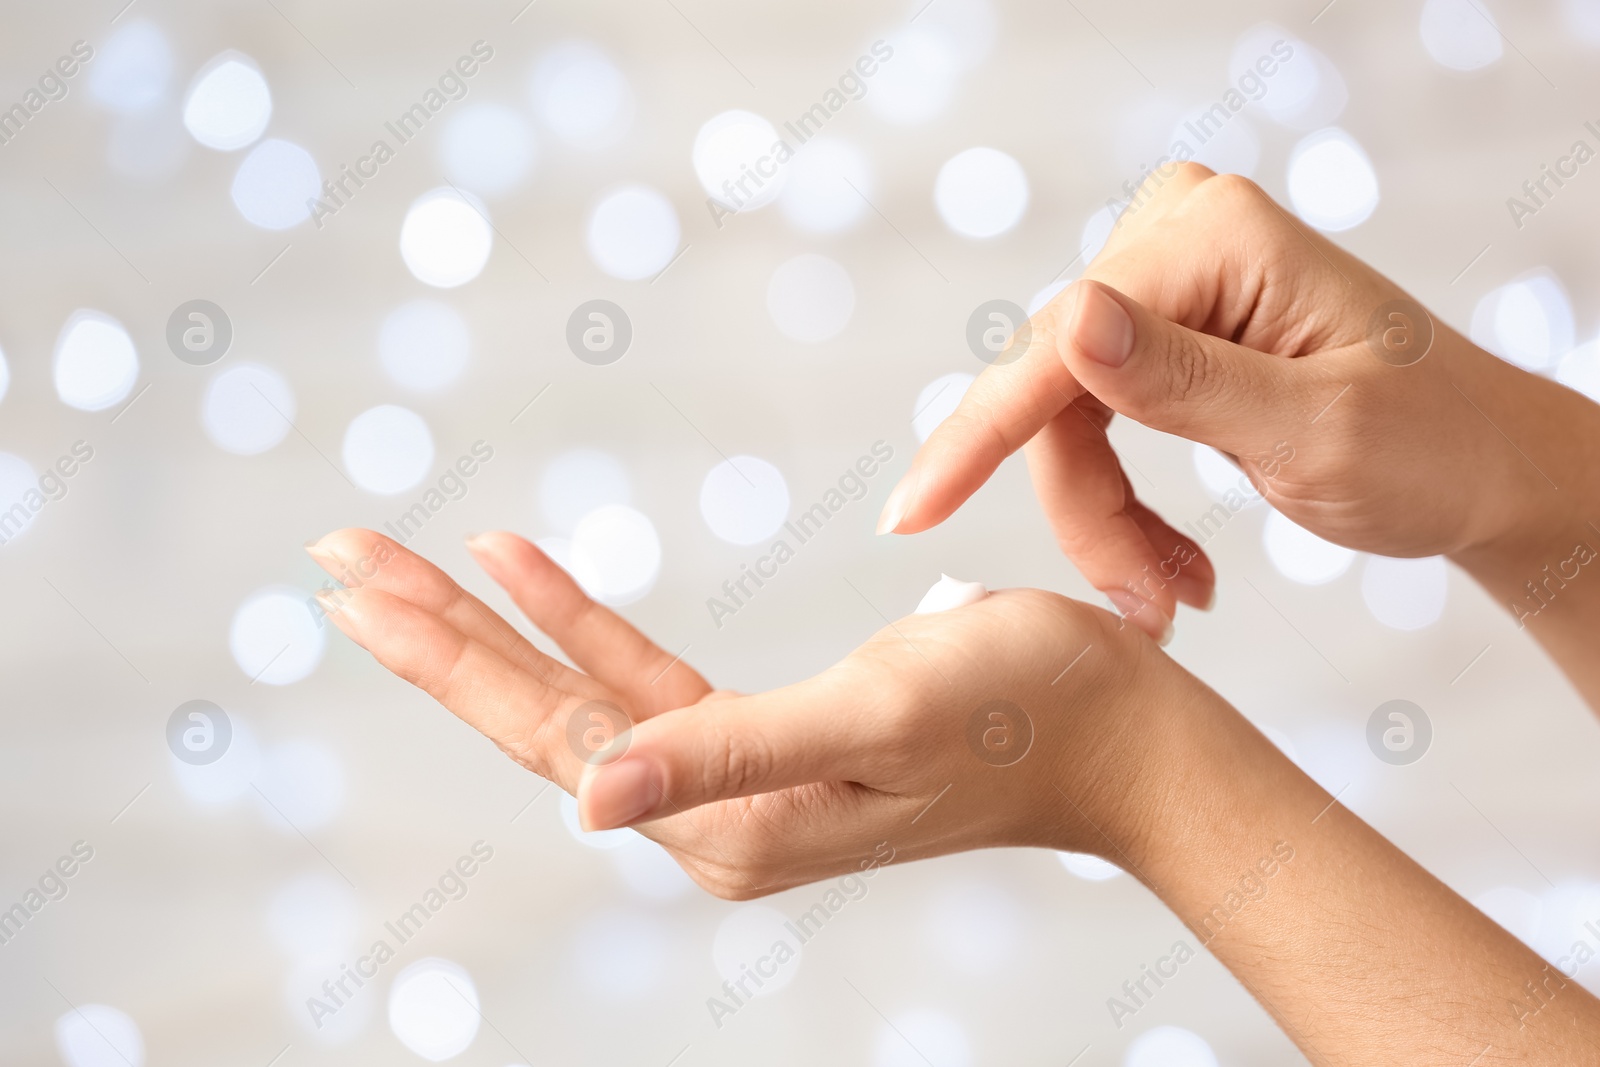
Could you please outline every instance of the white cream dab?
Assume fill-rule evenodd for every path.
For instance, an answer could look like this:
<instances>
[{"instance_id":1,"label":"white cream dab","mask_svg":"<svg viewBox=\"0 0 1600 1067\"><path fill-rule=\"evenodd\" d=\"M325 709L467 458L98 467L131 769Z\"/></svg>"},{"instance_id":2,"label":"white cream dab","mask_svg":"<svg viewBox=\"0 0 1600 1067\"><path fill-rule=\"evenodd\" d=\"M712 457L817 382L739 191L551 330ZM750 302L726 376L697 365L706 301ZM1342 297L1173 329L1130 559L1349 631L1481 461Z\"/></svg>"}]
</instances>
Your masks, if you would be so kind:
<instances>
[{"instance_id":1,"label":"white cream dab","mask_svg":"<svg viewBox=\"0 0 1600 1067\"><path fill-rule=\"evenodd\" d=\"M961 581L942 574L940 580L933 585L917 606L915 613L920 614L933 613L962 607L976 602L988 596L988 591L982 583Z\"/></svg>"}]
</instances>

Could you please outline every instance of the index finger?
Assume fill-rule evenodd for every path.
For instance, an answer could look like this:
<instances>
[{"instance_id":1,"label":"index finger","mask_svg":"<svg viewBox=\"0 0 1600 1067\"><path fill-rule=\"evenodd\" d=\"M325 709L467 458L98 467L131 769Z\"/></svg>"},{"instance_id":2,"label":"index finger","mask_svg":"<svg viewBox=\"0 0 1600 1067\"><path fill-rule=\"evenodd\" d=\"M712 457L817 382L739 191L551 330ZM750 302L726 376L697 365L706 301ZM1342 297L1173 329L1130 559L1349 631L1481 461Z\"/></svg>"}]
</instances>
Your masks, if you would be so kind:
<instances>
[{"instance_id":1,"label":"index finger","mask_svg":"<svg viewBox=\"0 0 1600 1067\"><path fill-rule=\"evenodd\" d=\"M991 477L998 467L1084 392L1058 354L1050 315L1028 322L1029 337L1023 355L1013 363L992 365L975 379L953 413L938 425L916 454L910 469L887 500L878 527L878 533L916 534L942 522Z\"/></svg>"}]
</instances>

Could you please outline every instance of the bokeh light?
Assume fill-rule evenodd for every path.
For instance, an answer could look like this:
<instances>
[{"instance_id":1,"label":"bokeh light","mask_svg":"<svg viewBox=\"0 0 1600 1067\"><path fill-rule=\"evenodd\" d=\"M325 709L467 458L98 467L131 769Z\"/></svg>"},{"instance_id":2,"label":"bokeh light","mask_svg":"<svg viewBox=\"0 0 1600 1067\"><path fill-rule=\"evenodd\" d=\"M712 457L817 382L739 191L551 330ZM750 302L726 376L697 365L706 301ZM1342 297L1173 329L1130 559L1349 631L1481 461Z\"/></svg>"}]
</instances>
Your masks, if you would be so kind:
<instances>
[{"instance_id":1,"label":"bokeh light","mask_svg":"<svg viewBox=\"0 0 1600 1067\"><path fill-rule=\"evenodd\" d=\"M1363 568L1361 587L1363 599L1375 619L1394 630L1416 631L1437 623L1443 616L1447 600L1448 566L1443 556L1404 560L1371 555Z\"/></svg>"},{"instance_id":2,"label":"bokeh light","mask_svg":"<svg viewBox=\"0 0 1600 1067\"><path fill-rule=\"evenodd\" d=\"M1086 881L1097 882L1113 879L1125 873L1120 867L1101 858L1088 853L1058 852L1057 856L1064 868L1074 876Z\"/></svg>"},{"instance_id":3,"label":"bokeh light","mask_svg":"<svg viewBox=\"0 0 1600 1067\"><path fill-rule=\"evenodd\" d=\"M594 448L576 448L562 453L551 460L544 470L538 492L540 513L544 522L563 536L570 536L585 515L608 505L626 505L632 502L632 485L626 469L613 455Z\"/></svg>"},{"instance_id":4,"label":"bokeh light","mask_svg":"<svg viewBox=\"0 0 1600 1067\"><path fill-rule=\"evenodd\" d=\"M267 926L274 942L285 955L296 960L338 956L355 947L363 912L355 890L335 874L319 869L305 872L288 880L274 891L267 912Z\"/></svg>"},{"instance_id":5,"label":"bokeh light","mask_svg":"<svg viewBox=\"0 0 1600 1067\"><path fill-rule=\"evenodd\" d=\"M805 253L781 263L771 277L767 291L767 308L780 333L791 340L809 344L823 343L839 335L849 323L856 306L855 287L848 271L836 261L816 253Z\"/></svg>"},{"instance_id":6,"label":"bokeh light","mask_svg":"<svg viewBox=\"0 0 1600 1067\"><path fill-rule=\"evenodd\" d=\"M481 102L468 105L450 116L439 142L439 153L444 171L453 184L484 196L504 195L524 185L534 169L537 159L536 146L531 124L519 111L499 103Z\"/></svg>"},{"instance_id":7,"label":"bokeh light","mask_svg":"<svg viewBox=\"0 0 1600 1067\"><path fill-rule=\"evenodd\" d=\"M477 989L469 973L458 964L440 958L424 958L409 965L397 974L389 993L387 1014L390 1027L396 1038L413 1053L430 1062L440 1062L457 1056L470 1046L478 1033L481 1019Z\"/></svg>"},{"instance_id":8,"label":"bokeh light","mask_svg":"<svg viewBox=\"0 0 1600 1067\"><path fill-rule=\"evenodd\" d=\"M887 46L893 49L892 58L880 66L864 99L869 110L879 119L895 125L914 126L926 124L946 111L953 96L961 63L958 47L946 29L918 23L881 35Z\"/></svg>"},{"instance_id":9,"label":"bokeh light","mask_svg":"<svg viewBox=\"0 0 1600 1067\"><path fill-rule=\"evenodd\" d=\"M326 632L313 612L308 594L286 587L267 587L253 593L243 601L234 613L229 634L230 649L238 668L253 682L268 685L288 685L307 677L321 661L325 645Z\"/></svg>"},{"instance_id":10,"label":"bokeh light","mask_svg":"<svg viewBox=\"0 0 1600 1067\"><path fill-rule=\"evenodd\" d=\"M252 784L261 771L261 750L250 723L235 712L229 714L231 737L228 747L221 756L212 762L201 764L186 763L169 753L169 764L182 793L196 804L210 808L225 807L252 792Z\"/></svg>"},{"instance_id":11,"label":"bokeh light","mask_svg":"<svg viewBox=\"0 0 1600 1067\"><path fill-rule=\"evenodd\" d=\"M788 930L789 918L782 912L766 904L743 904L727 912L716 928L711 947L712 961L719 977L735 985L745 978L744 988L757 998L771 996L790 984L803 963L804 947L798 938ZM781 942L788 948L783 961L779 961L773 947Z\"/></svg>"},{"instance_id":12,"label":"bokeh light","mask_svg":"<svg viewBox=\"0 0 1600 1067\"><path fill-rule=\"evenodd\" d=\"M86 65L88 93L96 103L114 112L132 113L145 111L160 103L168 93L173 70L172 50L165 34L151 22L136 19L125 23L94 49L95 53Z\"/></svg>"},{"instance_id":13,"label":"bokeh light","mask_svg":"<svg viewBox=\"0 0 1600 1067\"><path fill-rule=\"evenodd\" d=\"M379 330L378 349L381 364L391 379L406 389L420 393L434 392L453 384L462 374L470 354L471 340L467 323L453 307L440 301L424 298L410 301L397 307L386 316Z\"/></svg>"},{"instance_id":14,"label":"bokeh light","mask_svg":"<svg viewBox=\"0 0 1600 1067\"><path fill-rule=\"evenodd\" d=\"M765 542L778 531L788 517L790 498L786 482L780 470L772 464L755 456L737 455L719 463L708 472L702 483L699 500L701 515L715 536L734 545L750 545Z\"/></svg>"},{"instance_id":15,"label":"bokeh light","mask_svg":"<svg viewBox=\"0 0 1600 1067\"><path fill-rule=\"evenodd\" d=\"M342 763L332 748L321 740L302 738L287 741L268 747L263 751L261 769L255 780L262 816L268 825L282 833L292 836L320 829L330 823L342 809L345 795L345 777Z\"/></svg>"},{"instance_id":16,"label":"bokeh light","mask_svg":"<svg viewBox=\"0 0 1600 1067\"><path fill-rule=\"evenodd\" d=\"M57 1018L54 1029L57 1049L68 1067L143 1067L145 1060L145 1047L143 1037L137 1023L125 1012L105 1004L87 1003L74 1007Z\"/></svg>"},{"instance_id":17,"label":"bokeh light","mask_svg":"<svg viewBox=\"0 0 1600 1067\"><path fill-rule=\"evenodd\" d=\"M838 233L852 228L866 217L875 188L871 166L863 152L851 141L821 133L806 142L787 165L787 182L778 202L787 220L801 230L816 233Z\"/></svg>"},{"instance_id":18,"label":"bokeh light","mask_svg":"<svg viewBox=\"0 0 1600 1067\"><path fill-rule=\"evenodd\" d=\"M660 920L637 911L609 908L591 914L578 924L572 935L571 968L578 980L591 995L608 1004L638 1002L659 989L667 973L670 950L667 932Z\"/></svg>"},{"instance_id":19,"label":"bokeh light","mask_svg":"<svg viewBox=\"0 0 1600 1067\"><path fill-rule=\"evenodd\" d=\"M638 184L624 186L605 195L595 206L590 215L587 231L587 247L590 257L604 273L621 280L638 280L656 275L671 263L678 250L680 230L677 214L669 200L653 188Z\"/></svg>"},{"instance_id":20,"label":"bokeh light","mask_svg":"<svg viewBox=\"0 0 1600 1067\"><path fill-rule=\"evenodd\" d=\"M653 588L661 569L661 543L653 523L643 513L624 505L608 505L589 512L577 524L570 542L575 574L593 597L613 606L627 605L643 597Z\"/></svg>"},{"instance_id":21,"label":"bokeh light","mask_svg":"<svg viewBox=\"0 0 1600 1067\"><path fill-rule=\"evenodd\" d=\"M1365 222L1377 207L1380 195L1376 173L1364 150L1350 135L1335 127L1311 135L1299 142L1291 152L1287 179L1290 199L1295 211L1307 222L1323 231L1336 232L1347 230Z\"/></svg>"},{"instance_id":22,"label":"bokeh light","mask_svg":"<svg viewBox=\"0 0 1600 1067\"><path fill-rule=\"evenodd\" d=\"M553 46L538 60L529 87L529 96L542 121L561 140L580 149L599 149L615 144L628 132L634 118L634 97L626 75L602 49L586 41L568 41Z\"/></svg>"},{"instance_id":23,"label":"bokeh light","mask_svg":"<svg viewBox=\"0 0 1600 1067\"><path fill-rule=\"evenodd\" d=\"M1263 544L1270 563L1285 577L1303 585L1321 585L1335 580L1349 569L1356 555L1353 551L1325 540L1299 526L1276 510L1269 510L1263 529Z\"/></svg>"},{"instance_id":24,"label":"bokeh light","mask_svg":"<svg viewBox=\"0 0 1600 1067\"><path fill-rule=\"evenodd\" d=\"M1429 55L1442 66L1457 71L1475 71L1491 65L1501 58L1503 49L1500 31L1490 12L1475 0L1425 0L1420 14L1419 31L1423 45Z\"/></svg>"},{"instance_id":25,"label":"bokeh light","mask_svg":"<svg viewBox=\"0 0 1600 1067\"><path fill-rule=\"evenodd\" d=\"M183 124L196 141L210 148L226 151L242 148L254 143L266 129L273 112L272 96L265 78L252 59L238 52L228 52L212 60L196 77L183 106Z\"/></svg>"},{"instance_id":26,"label":"bokeh light","mask_svg":"<svg viewBox=\"0 0 1600 1067\"><path fill-rule=\"evenodd\" d=\"M900 1012L877 1027L873 1050L872 1067L926 1067L930 1062L939 1067L973 1067L977 1062L973 1055L971 1039L962 1023L948 1014L929 1008L917 1008Z\"/></svg>"},{"instance_id":27,"label":"bokeh light","mask_svg":"<svg viewBox=\"0 0 1600 1067\"><path fill-rule=\"evenodd\" d=\"M1505 360L1529 370L1542 371L1564 357L1574 346L1574 317L1570 299L1558 278L1547 269L1539 269L1489 292L1475 306L1469 333L1474 343Z\"/></svg>"},{"instance_id":28,"label":"bokeh light","mask_svg":"<svg viewBox=\"0 0 1600 1067\"><path fill-rule=\"evenodd\" d=\"M265 139L255 146L240 164L231 186L231 196L240 213L253 225L270 230L285 230L311 218L311 203L322 195L322 179L315 160L304 148L282 139Z\"/></svg>"},{"instance_id":29,"label":"bokeh light","mask_svg":"<svg viewBox=\"0 0 1600 1067\"><path fill-rule=\"evenodd\" d=\"M484 269L493 246L493 230L481 207L470 202L454 189L441 188L422 195L410 206L401 227L400 250L405 265L420 282L439 288L454 288L475 279Z\"/></svg>"},{"instance_id":30,"label":"bokeh light","mask_svg":"<svg viewBox=\"0 0 1600 1067\"><path fill-rule=\"evenodd\" d=\"M342 455L345 467L352 481L361 488L377 494L393 495L415 487L422 481L433 464L435 453L432 435L426 422L414 412L396 405L379 405L356 416L347 427L343 440Z\"/></svg>"},{"instance_id":31,"label":"bokeh light","mask_svg":"<svg viewBox=\"0 0 1600 1067\"><path fill-rule=\"evenodd\" d=\"M727 209L737 211L755 210L772 202L781 193L788 178L786 152L774 152L780 145L779 135L770 121L750 111L732 110L715 115L701 126L693 142L692 161L697 178L707 195Z\"/></svg>"},{"instance_id":32,"label":"bokeh light","mask_svg":"<svg viewBox=\"0 0 1600 1067\"><path fill-rule=\"evenodd\" d=\"M139 358L132 339L119 320L98 311L81 309L69 316L58 337L53 358L53 378L58 397L68 406L82 411L101 411L116 405L129 396L139 376Z\"/></svg>"},{"instance_id":33,"label":"bokeh light","mask_svg":"<svg viewBox=\"0 0 1600 1067\"><path fill-rule=\"evenodd\" d=\"M37 512L23 503L25 495L38 491L38 475L29 462L11 453L0 452L0 516L7 516L0 530L7 544L21 536L37 520Z\"/></svg>"},{"instance_id":34,"label":"bokeh light","mask_svg":"<svg viewBox=\"0 0 1600 1067\"><path fill-rule=\"evenodd\" d=\"M1029 201L1029 188L1026 175L1020 163L1008 154L989 147L975 147L964 151L949 159L940 169L935 186L935 201L941 218L955 233L972 238L990 238L1009 231L1020 221Z\"/></svg>"},{"instance_id":35,"label":"bokeh light","mask_svg":"<svg viewBox=\"0 0 1600 1067\"><path fill-rule=\"evenodd\" d=\"M201 419L207 437L225 451L240 455L256 455L275 447L289 434L297 414L296 398L287 380L276 371L256 363L238 363L216 375L209 384L202 400Z\"/></svg>"},{"instance_id":36,"label":"bokeh light","mask_svg":"<svg viewBox=\"0 0 1600 1067\"><path fill-rule=\"evenodd\" d=\"M1219 1067L1219 1061L1208 1043L1195 1032L1173 1026L1159 1026L1142 1033L1131 1042L1123 1059L1123 1067Z\"/></svg>"}]
</instances>

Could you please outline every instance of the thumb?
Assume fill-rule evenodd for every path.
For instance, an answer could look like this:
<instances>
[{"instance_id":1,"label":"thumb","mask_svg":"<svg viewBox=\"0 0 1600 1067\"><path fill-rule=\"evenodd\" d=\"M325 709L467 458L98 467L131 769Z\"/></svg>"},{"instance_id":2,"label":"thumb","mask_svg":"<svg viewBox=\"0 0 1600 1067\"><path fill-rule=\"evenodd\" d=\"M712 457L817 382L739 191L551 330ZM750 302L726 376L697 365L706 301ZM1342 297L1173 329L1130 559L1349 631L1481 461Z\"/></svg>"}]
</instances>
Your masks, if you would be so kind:
<instances>
[{"instance_id":1,"label":"thumb","mask_svg":"<svg viewBox=\"0 0 1600 1067\"><path fill-rule=\"evenodd\" d=\"M623 754L585 768L577 791L580 820L586 830L609 829L668 816L705 804L821 781L854 780L868 773L870 753L878 748L870 723L883 717L864 714L838 685L828 680L829 674L764 694L715 700L666 713L639 723L612 745Z\"/></svg>"},{"instance_id":2,"label":"thumb","mask_svg":"<svg viewBox=\"0 0 1600 1067\"><path fill-rule=\"evenodd\" d=\"M1310 401L1305 361L1261 352L1176 324L1149 311L1135 300L1103 283L1080 279L1073 294L1057 302L1050 327L1060 356L1077 381L1090 393L1117 412L1146 425L1243 456L1271 447L1285 428L1299 424Z\"/></svg>"}]
</instances>

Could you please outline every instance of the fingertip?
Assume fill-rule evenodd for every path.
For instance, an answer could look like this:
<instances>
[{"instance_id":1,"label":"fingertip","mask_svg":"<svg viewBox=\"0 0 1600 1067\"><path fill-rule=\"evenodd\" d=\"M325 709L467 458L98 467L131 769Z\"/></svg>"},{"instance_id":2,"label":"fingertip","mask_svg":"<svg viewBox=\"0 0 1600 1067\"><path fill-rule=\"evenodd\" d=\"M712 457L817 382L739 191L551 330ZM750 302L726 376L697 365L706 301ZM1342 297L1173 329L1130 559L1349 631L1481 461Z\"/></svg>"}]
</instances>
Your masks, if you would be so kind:
<instances>
[{"instance_id":1,"label":"fingertip","mask_svg":"<svg viewBox=\"0 0 1600 1067\"><path fill-rule=\"evenodd\" d=\"M624 827L643 820L657 809L665 798L661 771L654 761L642 758L624 758L608 764L586 766L578 786L578 811L581 828L590 832Z\"/></svg>"}]
</instances>

